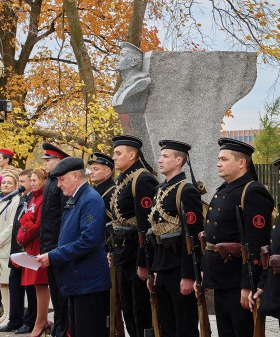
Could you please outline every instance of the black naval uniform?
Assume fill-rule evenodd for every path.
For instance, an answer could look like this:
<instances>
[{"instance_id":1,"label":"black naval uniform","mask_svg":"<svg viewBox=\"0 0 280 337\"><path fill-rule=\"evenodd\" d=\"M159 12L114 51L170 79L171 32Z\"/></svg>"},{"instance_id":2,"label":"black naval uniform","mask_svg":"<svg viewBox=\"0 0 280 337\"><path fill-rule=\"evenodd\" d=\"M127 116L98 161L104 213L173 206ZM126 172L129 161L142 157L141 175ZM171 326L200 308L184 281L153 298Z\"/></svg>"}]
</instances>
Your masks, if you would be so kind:
<instances>
[{"instance_id":1,"label":"black naval uniform","mask_svg":"<svg viewBox=\"0 0 280 337\"><path fill-rule=\"evenodd\" d=\"M271 265L268 269L263 271L263 276L258 286L259 288L263 289L263 294L261 295L261 299L260 312L265 315L275 317L279 319L279 325L280 323L280 274L275 274ZM278 214L275 225L273 225L271 232L270 248L269 251L270 255L280 255L280 219L279 214L280 208L280 204L278 204Z\"/></svg>"},{"instance_id":2,"label":"black naval uniform","mask_svg":"<svg viewBox=\"0 0 280 337\"><path fill-rule=\"evenodd\" d=\"M142 162L137 161L130 167L120 175L116 181L116 197L112 196L111 208L113 219L114 232L118 226L136 227L134 231L124 237L122 235L114 236L114 241L115 245L114 252L116 269L120 288L121 302L125 323L130 337L143 337L144 333L144 329L151 329L151 314L149 298L149 293L145 282L140 279L136 273L137 266L145 267L144 255L139 248L138 231L147 231L150 226L148 221L148 217L152 204L152 199L154 195L156 186L158 183L154 176L148 171L142 172L138 177L135 190L136 194L134 199L132 193L132 179L128 179L129 181L123 185L121 189L119 188L128 176L139 169L143 168Z\"/></svg>"},{"instance_id":3,"label":"black naval uniform","mask_svg":"<svg viewBox=\"0 0 280 337\"><path fill-rule=\"evenodd\" d=\"M61 219L64 207L68 198L64 196L61 190L57 185L57 178L49 176L44 188L41 218L40 249L41 254L46 253L56 248L57 246L61 223ZM54 318L54 325L52 329L52 335L58 337L66 337L69 324L68 311L68 298L63 296L62 295L59 289L59 269L48 266L47 270L51 297L55 315Z\"/></svg>"},{"instance_id":4,"label":"black naval uniform","mask_svg":"<svg viewBox=\"0 0 280 337\"><path fill-rule=\"evenodd\" d=\"M162 331L162 337L194 337L199 336L198 327L198 319L197 304L194 292L189 295L182 295L180 292L180 282L182 278L195 279L191 255L187 255L184 229L178 220L179 231L180 235L176 238L174 243L169 247L161 240L162 236L158 235L155 236L157 243L154 248L154 259L152 267L153 271L157 273L155 289L159 307L159 315ZM177 189L182 181L186 179L185 173L181 172L167 182L165 181L159 185L154 200L150 220L154 234L159 233L155 228L155 223L159 231L163 224L168 222L168 217L179 218L176 202ZM198 246L198 234L203 228L202 204L200 195L196 188L191 184L186 184L181 193L181 200L184 206L187 224L189 229L190 235L194 237L196 246ZM161 202L161 206L158 206L157 201L168 189L170 189ZM158 211L161 207L161 212Z\"/></svg>"},{"instance_id":5,"label":"black naval uniform","mask_svg":"<svg viewBox=\"0 0 280 337\"><path fill-rule=\"evenodd\" d=\"M219 253L212 250L206 250L203 261L203 287L214 289L214 295L215 307L218 331L220 337L253 337L253 321L251 312L242 308L240 304L240 297L241 289L250 289L250 286L247 265L242 263L241 257L231 257L227 260L223 260ZM207 216L207 221L205 229L206 237L206 241L211 244L224 243L240 243L240 238L236 214L236 205L240 205L242 192L247 183L254 180L249 171L241 177L230 183L225 182L219 187L210 204ZM264 245L268 244L271 225L271 215L274 203L272 197L264 186L255 181L249 185L246 191L244 203L243 217L245 242L248 243L252 256L255 281L257 281L260 275L260 247Z\"/></svg>"},{"instance_id":6,"label":"black naval uniform","mask_svg":"<svg viewBox=\"0 0 280 337\"><path fill-rule=\"evenodd\" d=\"M112 177L111 177L97 185L94 186L94 188L102 197L104 201L106 209L107 217L106 223L107 221L107 223L111 221L112 220L111 216L110 201L115 188L115 183Z\"/></svg>"}]
</instances>

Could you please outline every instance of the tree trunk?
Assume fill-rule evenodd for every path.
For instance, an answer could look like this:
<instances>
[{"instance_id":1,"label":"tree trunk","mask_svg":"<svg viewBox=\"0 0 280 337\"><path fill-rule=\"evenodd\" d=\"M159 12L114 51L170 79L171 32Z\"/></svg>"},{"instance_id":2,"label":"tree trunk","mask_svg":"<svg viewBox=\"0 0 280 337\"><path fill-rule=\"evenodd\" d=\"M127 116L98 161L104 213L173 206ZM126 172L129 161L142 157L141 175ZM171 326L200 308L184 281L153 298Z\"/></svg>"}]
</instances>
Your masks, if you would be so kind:
<instances>
[{"instance_id":1,"label":"tree trunk","mask_svg":"<svg viewBox=\"0 0 280 337\"><path fill-rule=\"evenodd\" d=\"M129 27L128 40L131 43L139 48L140 46L142 35L142 31L144 18L147 6L147 0L134 0L133 3L133 8L132 15Z\"/></svg>"},{"instance_id":2,"label":"tree trunk","mask_svg":"<svg viewBox=\"0 0 280 337\"><path fill-rule=\"evenodd\" d=\"M83 39L83 35L80 21L76 4L75 0L63 0L63 4L67 17L69 26L70 34L71 39L70 40L76 59L78 66L80 78L85 86L83 92L85 99L86 104L93 101L96 92L95 89L93 73L92 67L89 55L85 44Z\"/></svg>"}]
</instances>

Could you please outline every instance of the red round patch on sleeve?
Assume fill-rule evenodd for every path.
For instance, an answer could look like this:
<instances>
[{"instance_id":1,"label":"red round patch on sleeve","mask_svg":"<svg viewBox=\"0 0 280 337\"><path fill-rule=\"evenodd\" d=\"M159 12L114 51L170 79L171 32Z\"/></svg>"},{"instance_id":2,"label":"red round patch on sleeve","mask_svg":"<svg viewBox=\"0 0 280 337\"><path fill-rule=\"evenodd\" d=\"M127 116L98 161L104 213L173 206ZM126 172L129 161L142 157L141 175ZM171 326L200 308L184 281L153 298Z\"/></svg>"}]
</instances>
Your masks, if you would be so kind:
<instances>
[{"instance_id":1,"label":"red round patch on sleeve","mask_svg":"<svg viewBox=\"0 0 280 337\"><path fill-rule=\"evenodd\" d=\"M152 201L150 197L143 197L141 200L141 206L144 208L150 208L152 205Z\"/></svg>"},{"instance_id":2,"label":"red round patch on sleeve","mask_svg":"<svg viewBox=\"0 0 280 337\"><path fill-rule=\"evenodd\" d=\"M195 223L197 219L197 217L195 213L193 212L187 212L185 215L187 224L190 224L191 225Z\"/></svg>"},{"instance_id":3,"label":"red round patch on sleeve","mask_svg":"<svg viewBox=\"0 0 280 337\"><path fill-rule=\"evenodd\" d=\"M255 227L259 229L263 228L265 225L265 218L261 215L257 215L255 216L254 217L252 221L254 226Z\"/></svg>"}]
</instances>

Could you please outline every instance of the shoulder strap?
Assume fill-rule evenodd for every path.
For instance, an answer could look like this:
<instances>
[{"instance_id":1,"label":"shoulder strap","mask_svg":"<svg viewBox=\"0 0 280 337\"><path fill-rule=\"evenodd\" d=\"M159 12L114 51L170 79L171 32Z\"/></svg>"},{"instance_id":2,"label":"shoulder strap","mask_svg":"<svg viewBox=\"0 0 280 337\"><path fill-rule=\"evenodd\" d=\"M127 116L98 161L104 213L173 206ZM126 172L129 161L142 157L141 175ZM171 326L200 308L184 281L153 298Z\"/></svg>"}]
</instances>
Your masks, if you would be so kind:
<instances>
[{"instance_id":1,"label":"shoulder strap","mask_svg":"<svg viewBox=\"0 0 280 337\"><path fill-rule=\"evenodd\" d=\"M116 187L114 184L113 186L109 187L102 195L102 197L105 197L112 189Z\"/></svg>"},{"instance_id":2,"label":"shoulder strap","mask_svg":"<svg viewBox=\"0 0 280 337\"><path fill-rule=\"evenodd\" d=\"M245 195L246 191L249 186L253 181L251 181L247 183L244 188L242 192L241 199L241 207L243 211L244 209L244 203Z\"/></svg>"},{"instance_id":3,"label":"shoulder strap","mask_svg":"<svg viewBox=\"0 0 280 337\"><path fill-rule=\"evenodd\" d=\"M138 169L138 170L134 172L133 176L132 185L132 194L134 199L135 199L136 191L136 183L139 176L142 172L147 171L148 170L144 168L142 168Z\"/></svg>"},{"instance_id":4,"label":"shoulder strap","mask_svg":"<svg viewBox=\"0 0 280 337\"><path fill-rule=\"evenodd\" d=\"M181 195L183 187L185 186L187 182L185 178L184 180L182 180L177 190L176 195L176 207L179 215L180 213L180 209L181 209L180 205L181 201Z\"/></svg>"}]
</instances>

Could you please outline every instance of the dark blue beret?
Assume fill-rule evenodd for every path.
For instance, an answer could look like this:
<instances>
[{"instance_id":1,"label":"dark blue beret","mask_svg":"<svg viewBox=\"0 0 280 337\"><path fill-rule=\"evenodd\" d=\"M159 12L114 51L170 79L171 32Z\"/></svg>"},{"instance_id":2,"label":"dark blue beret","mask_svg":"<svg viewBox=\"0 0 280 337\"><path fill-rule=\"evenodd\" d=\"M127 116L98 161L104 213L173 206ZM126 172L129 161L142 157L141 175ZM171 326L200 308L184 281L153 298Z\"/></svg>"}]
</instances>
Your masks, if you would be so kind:
<instances>
[{"instance_id":1,"label":"dark blue beret","mask_svg":"<svg viewBox=\"0 0 280 337\"><path fill-rule=\"evenodd\" d=\"M52 178L53 177L57 177L62 176L69 172L74 171L76 171L84 169L84 163L82 159L77 157L68 157L63 159L62 159L53 170L51 173Z\"/></svg>"}]
</instances>

